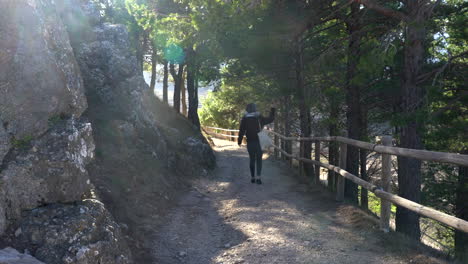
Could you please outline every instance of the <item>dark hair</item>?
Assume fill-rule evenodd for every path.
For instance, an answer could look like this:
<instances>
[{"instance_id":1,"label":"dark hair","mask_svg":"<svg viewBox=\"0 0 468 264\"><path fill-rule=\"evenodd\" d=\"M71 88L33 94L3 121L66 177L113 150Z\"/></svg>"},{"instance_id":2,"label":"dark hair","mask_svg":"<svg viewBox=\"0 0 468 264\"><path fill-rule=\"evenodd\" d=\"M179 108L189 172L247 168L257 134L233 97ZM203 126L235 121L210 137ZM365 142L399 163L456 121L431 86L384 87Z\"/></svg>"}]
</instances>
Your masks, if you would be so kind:
<instances>
[{"instance_id":1,"label":"dark hair","mask_svg":"<svg viewBox=\"0 0 468 264\"><path fill-rule=\"evenodd\" d=\"M248 113L252 113L257 111L256 106L256 104L254 103L250 103L246 106L246 110Z\"/></svg>"}]
</instances>

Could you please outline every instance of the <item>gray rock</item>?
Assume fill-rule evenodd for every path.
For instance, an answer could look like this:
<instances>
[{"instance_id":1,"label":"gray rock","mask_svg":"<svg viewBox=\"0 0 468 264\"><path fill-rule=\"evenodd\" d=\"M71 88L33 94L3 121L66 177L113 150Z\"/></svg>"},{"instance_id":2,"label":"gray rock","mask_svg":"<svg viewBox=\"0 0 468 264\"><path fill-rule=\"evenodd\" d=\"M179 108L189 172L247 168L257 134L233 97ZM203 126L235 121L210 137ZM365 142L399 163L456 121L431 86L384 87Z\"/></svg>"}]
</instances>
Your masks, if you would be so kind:
<instances>
[{"instance_id":1,"label":"gray rock","mask_svg":"<svg viewBox=\"0 0 468 264\"><path fill-rule=\"evenodd\" d=\"M69 41L66 29L61 19L57 14L55 4L49 0L19 0L17 1L6 1L0 10L0 53L0 118L6 131L18 140L41 135L49 128L50 121L60 117L79 117L87 106L82 78L71 47Z\"/></svg>"},{"instance_id":2,"label":"gray rock","mask_svg":"<svg viewBox=\"0 0 468 264\"><path fill-rule=\"evenodd\" d=\"M216 164L216 158L213 151L209 145L204 142L199 138L189 137L183 143L187 154L193 158L197 163L203 165L203 167L214 168Z\"/></svg>"},{"instance_id":3,"label":"gray rock","mask_svg":"<svg viewBox=\"0 0 468 264\"><path fill-rule=\"evenodd\" d=\"M131 254L125 241L120 231L119 225L115 222L102 203L96 200L89 199L79 203L67 205L54 204L38 208L28 212L26 216L18 223L22 230L15 243L20 247L28 249L37 258L49 264L89 264L93 263L108 264L127 264L132 262L130 260Z\"/></svg>"},{"instance_id":4,"label":"gray rock","mask_svg":"<svg viewBox=\"0 0 468 264\"><path fill-rule=\"evenodd\" d=\"M4 169L0 172L0 231L4 231L7 223L1 220L6 218L12 221L20 218L22 210L35 208L45 204L57 202L70 202L81 200L83 195L90 190L89 177L85 167L94 156L94 145L90 123L74 119L62 122L43 136L25 144L30 144L28 151L20 149L13 160L5 163Z\"/></svg>"},{"instance_id":5,"label":"gray rock","mask_svg":"<svg viewBox=\"0 0 468 264\"><path fill-rule=\"evenodd\" d=\"M2 120L0 118L0 166L2 163L3 159L11 148L11 142L10 137L4 127Z\"/></svg>"},{"instance_id":6,"label":"gray rock","mask_svg":"<svg viewBox=\"0 0 468 264\"><path fill-rule=\"evenodd\" d=\"M12 248L8 247L1 250L0 251L0 263L3 264L44 264L44 263L31 256L27 254L22 254Z\"/></svg>"}]
</instances>

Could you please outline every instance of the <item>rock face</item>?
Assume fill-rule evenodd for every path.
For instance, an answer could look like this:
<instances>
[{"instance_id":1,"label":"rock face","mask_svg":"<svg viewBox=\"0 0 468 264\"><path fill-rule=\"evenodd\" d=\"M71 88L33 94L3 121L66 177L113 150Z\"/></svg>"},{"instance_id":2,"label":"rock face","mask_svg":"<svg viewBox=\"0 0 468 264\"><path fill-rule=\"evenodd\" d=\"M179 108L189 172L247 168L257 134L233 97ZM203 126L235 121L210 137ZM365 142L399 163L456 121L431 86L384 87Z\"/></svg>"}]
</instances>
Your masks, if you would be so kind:
<instances>
[{"instance_id":1,"label":"rock face","mask_svg":"<svg viewBox=\"0 0 468 264\"><path fill-rule=\"evenodd\" d=\"M3 0L0 12L0 236L11 221L18 219L22 210L36 207L45 203L74 201L78 199L89 189L87 182L89 178L84 168L94 148L90 124L81 123L77 119L87 107L82 78L68 38L66 29L55 9L55 5L50 1ZM70 118L69 122L61 122ZM57 126L58 122L64 125Z\"/></svg>"},{"instance_id":2,"label":"rock face","mask_svg":"<svg viewBox=\"0 0 468 264\"><path fill-rule=\"evenodd\" d=\"M133 251L138 257L148 252L141 245L152 231L151 227L154 223L143 224L150 218L156 220L177 194L177 190L193 176L207 174L206 168L215 166L215 157L212 150L199 131L186 119L158 100L145 82L130 43L126 26L103 23L94 17L93 4L86 1L77 2L71 1L63 9L63 19L67 24L72 46L83 76L88 103L88 109L85 114L93 126L93 134L96 144L96 159L89 167L90 178L96 185L101 197L118 221L128 224L132 238ZM135 260L139 263L147 263L151 261L143 258ZM83 22L82 17L91 17Z\"/></svg>"},{"instance_id":3,"label":"rock face","mask_svg":"<svg viewBox=\"0 0 468 264\"><path fill-rule=\"evenodd\" d=\"M15 157L12 161L4 163L3 169L0 173L0 204L4 210L2 218L11 221L19 219L21 215L21 211L31 209L50 203L79 201L90 189L89 177L85 167L93 157L95 148L92 136L91 124L77 119L71 119L67 121L62 121L42 137L23 143L14 150ZM6 227L5 223L0 226L0 230L4 230Z\"/></svg>"},{"instance_id":4,"label":"rock face","mask_svg":"<svg viewBox=\"0 0 468 264\"><path fill-rule=\"evenodd\" d=\"M44 263L27 254L22 254L13 248L7 247L7 248L0 250L0 263L3 264L44 264Z\"/></svg>"},{"instance_id":5,"label":"rock face","mask_svg":"<svg viewBox=\"0 0 468 264\"><path fill-rule=\"evenodd\" d=\"M100 146L101 142L111 139L114 143L120 141L133 142L126 146L125 153L132 152L136 155L150 152L157 162L164 163L165 168L180 169L168 162L174 156L185 164L195 169L207 166L214 167L215 159L213 152L198 130L194 127L184 118L176 114L158 100L145 82L135 56L132 51L126 26L101 23L96 17L96 7L90 2L77 2L71 1L63 7L62 16L67 23L72 45L84 80L89 107L86 115L91 121L93 125L98 144L97 148L104 155L110 149ZM187 148L201 148L192 152L193 156L187 155ZM115 124L123 122L127 125L115 127ZM198 143L195 145L185 145L188 141ZM80 23L75 22L88 17ZM131 128L123 131L122 128Z\"/></svg>"},{"instance_id":6,"label":"rock face","mask_svg":"<svg viewBox=\"0 0 468 264\"><path fill-rule=\"evenodd\" d=\"M0 125L0 138L4 139L6 134L1 132L5 130L10 137L9 141L39 136L49 128L49 120L59 117L79 117L87 106L82 79L68 38L66 29L60 18L54 10L56 8L52 1L3 0L0 12ZM0 159L5 153L4 146L0 146Z\"/></svg>"},{"instance_id":7,"label":"rock face","mask_svg":"<svg viewBox=\"0 0 468 264\"><path fill-rule=\"evenodd\" d=\"M12 245L19 250L28 250L34 257L46 263L101 264L133 264L126 237L105 207L110 209L118 221L129 224L130 241L140 245L148 234L145 228L154 223L141 223L158 218L156 214L174 198L183 178L206 173L206 168L215 166L214 154L198 130L184 118L158 100L145 82L132 50L125 26L102 23L99 10L92 1L82 0L55 1L51 0L0 0L0 243L0 247ZM100 199L106 203L106 207L98 200L82 200L92 197L95 185ZM145 260L136 263L150 263Z\"/></svg>"},{"instance_id":8,"label":"rock face","mask_svg":"<svg viewBox=\"0 0 468 264\"><path fill-rule=\"evenodd\" d=\"M26 215L19 223L15 232L16 238L16 245L22 248L28 247L33 255L37 258L49 264L89 264L93 263L108 264L126 264L131 263L128 257L130 254L120 232L120 228L114 221L102 203L96 200L85 200L82 202L68 205L54 204L28 211Z\"/></svg>"},{"instance_id":9,"label":"rock face","mask_svg":"<svg viewBox=\"0 0 468 264\"><path fill-rule=\"evenodd\" d=\"M101 203L94 201L80 202L90 195L92 186L86 165L94 158L94 143L91 124L81 117L87 106L82 76L68 37L68 32L60 14L64 1L42 0L2 0L0 11L0 246L15 245L22 250L28 249L37 258L47 263L130 263L131 256L118 226ZM0 263L40 263L15 252L11 249L5 249L0 254Z\"/></svg>"}]
</instances>

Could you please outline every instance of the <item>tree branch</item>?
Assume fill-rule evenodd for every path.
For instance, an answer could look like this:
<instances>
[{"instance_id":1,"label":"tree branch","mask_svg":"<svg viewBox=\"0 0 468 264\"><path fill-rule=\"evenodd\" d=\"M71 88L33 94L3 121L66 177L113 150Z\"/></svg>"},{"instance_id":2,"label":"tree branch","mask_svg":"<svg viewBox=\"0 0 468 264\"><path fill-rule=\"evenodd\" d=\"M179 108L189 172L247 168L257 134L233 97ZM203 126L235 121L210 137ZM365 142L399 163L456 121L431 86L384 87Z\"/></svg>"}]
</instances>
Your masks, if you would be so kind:
<instances>
[{"instance_id":1,"label":"tree branch","mask_svg":"<svg viewBox=\"0 0 468 264\"><path fill-rule=\"evenodd\" d=\"M407 21L409 20L407 16L403 13L399 11L388 8L380 5L371 0L349 0L352 2L356 2L361 4L368 8L373 10L385 16L401 20L402 21Z\"/></svg>"},{"instance_id":2,"label":"tree branch","mask_svg":"<svg viewBox=\"0 0 468 264\"><path fill-rule=\"evenodd\" d=\"M465 51L457 55L450 57L446 63L440 67L429 72L423 74L417 77L417 83L420 84L426 81L432 77L433 76L435 76L433 81L432 84L433 85L434 85L438 77L441 73L445 71L445 69L453 63L455 59L462 57L464 57L468 55L468 51Z\"/></svg>"},{"instance_id":3,"label":"tree branch","mask_svg":"<svg viewBox=\"0 0 468 264\"><path fill-rule=\"evenodd\" d=\"M425 13L426 18L427 18L431 17L435 8L441 4L442 0L438 0L433 4L429 5L428 9L427 10Z\"/></svg>"}]
</instances>

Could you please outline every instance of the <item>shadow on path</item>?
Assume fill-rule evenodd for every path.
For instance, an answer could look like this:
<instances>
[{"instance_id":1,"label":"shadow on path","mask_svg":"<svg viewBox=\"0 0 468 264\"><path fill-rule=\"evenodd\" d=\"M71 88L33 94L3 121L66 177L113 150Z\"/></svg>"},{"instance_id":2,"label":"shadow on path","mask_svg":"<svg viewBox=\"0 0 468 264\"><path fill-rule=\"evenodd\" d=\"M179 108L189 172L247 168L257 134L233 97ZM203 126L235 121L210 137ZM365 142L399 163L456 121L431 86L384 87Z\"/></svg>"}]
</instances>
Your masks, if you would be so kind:
<instances>
[{"instance_id":1,"label":"shadow on path","mask_svg":"<svg viewBox=\"0 0 468 264\"><path fill-rule=\"evenodd\" d=\"M264 160L263 185L251 184L248 167L248 158L245 148L239 148L234 142L215 140L218 165L212 178L202 178L195 181L191 191L181 197L177 207L168 215L164 225L156 235L153 255L157 263L312 263L410 263L444 263L431 258L403 251L387 240L391 237L382 234L376 228L376 221L354 207L334 202L334 198L330 194L318 187L311 186L292 175L288 167L269 159Z\"/></svg>"}]
</instances>

